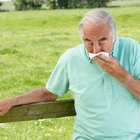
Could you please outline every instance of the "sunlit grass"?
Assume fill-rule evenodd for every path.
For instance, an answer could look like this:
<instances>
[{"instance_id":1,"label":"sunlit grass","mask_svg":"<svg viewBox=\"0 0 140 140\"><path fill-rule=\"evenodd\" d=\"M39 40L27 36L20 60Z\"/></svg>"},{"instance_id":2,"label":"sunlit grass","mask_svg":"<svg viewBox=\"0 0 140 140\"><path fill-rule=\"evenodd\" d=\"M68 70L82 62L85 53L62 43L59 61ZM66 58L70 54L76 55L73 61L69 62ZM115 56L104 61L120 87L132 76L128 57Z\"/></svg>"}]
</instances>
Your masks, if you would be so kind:
<instances>
[{"instance_id":1,"label":"sunlit grass","mask_svg":"<svg viewBox=\"0 0 140 140\"><path fill-rule=\"evenodd\" d=\"M110 5L108 6L113 6L124 7L128 6L133 7L140 7L140 1L138 0L114 0L108 4Z\"/></svg>"}]
</instances>

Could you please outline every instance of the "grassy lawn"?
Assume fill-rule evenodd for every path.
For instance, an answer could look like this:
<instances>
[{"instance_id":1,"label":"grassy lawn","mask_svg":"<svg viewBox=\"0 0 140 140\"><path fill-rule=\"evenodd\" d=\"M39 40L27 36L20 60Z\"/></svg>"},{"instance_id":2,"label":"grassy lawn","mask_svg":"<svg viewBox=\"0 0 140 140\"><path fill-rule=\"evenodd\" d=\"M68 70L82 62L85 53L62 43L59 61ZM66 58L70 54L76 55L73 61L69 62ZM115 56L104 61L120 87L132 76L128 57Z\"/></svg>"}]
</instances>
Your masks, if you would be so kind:
<instances>
[{"instance_id":1,"label":"grassy lawn","mask_svg":"<svg viewBox=\"0 0 140 140\"><path fill-rule=\"evenodd\" d=\"M129 6L134 7L132 6L136 7L140 7L140 0L115 0L110 3L108 4L111 6L115 6L124 7Z\"/></svg>"},{"instance_id":2,"label":"grassy lawn","mask_svg":"<svg viewBox=\"0 0 140 140\"><path fill-rule=\"evenodd\" d=\"M4 98L22 94L27 91L37 87L44 86L48 79L50 74L56 63L61 54L69 48L73 47L81 43L78 31L78 25L81 19L85 12L89 11L91 9L78 9L76 10L51 10L47 11L43 10L42 11L8 12L1 12L0 15L0 43L0 73L1 77L0 80L0 99ZM0 139L3 140L59 140L70 140L72 132L74 117L66 117L68 118L52 119L47 119L34 121L22 122L8 123L0 124ZM118 34L123 36L132 37L140 43L140 8L135 7L111 8L105 9L110 12L114 17L117 23L118 27ZM58 98L63 99L73 98L73 94L69 92L66 96Z\"/></svg>"}]
</instances>

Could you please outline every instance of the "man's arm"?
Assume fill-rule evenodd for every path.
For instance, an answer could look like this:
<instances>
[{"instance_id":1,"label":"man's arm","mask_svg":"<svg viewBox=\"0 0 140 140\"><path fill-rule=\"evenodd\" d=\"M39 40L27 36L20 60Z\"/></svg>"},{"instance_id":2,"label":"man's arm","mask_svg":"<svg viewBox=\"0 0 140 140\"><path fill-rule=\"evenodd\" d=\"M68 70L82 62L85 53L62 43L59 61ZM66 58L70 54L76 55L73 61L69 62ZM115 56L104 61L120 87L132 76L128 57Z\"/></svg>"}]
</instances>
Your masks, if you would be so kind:
<instances>
[{"instance_id":1,"label":"man's arm","mask_svg":"<svg viewBox=\"0 0 140 140\"><path fill-rule=\"evenodd\" d=\"M96 63L102 67L105 71L113 76L121 82L124 86L128 88L131 93L139 100L140 100L140 80L139 80L135 78L127 71L120 65L118 61L111 57L107 57L103 55L101 55L94 58L94 59Z\"/></svg>"},{"instance_id":2,"label":"man's arm","mask_svg":"<svg viewBox=\"0 0 140 140\"><path fill-rule=\"evenodd\" d=\"M56 100L58 96L57 95L52 93L45 88L38 88L34 90L33 90L19 96L17 96L1 100L0 101L0 116L2 116L9 111L9 109L16 105L18 105L32 103L44 101L54 101Z\"/></svg>"}]
</instances>

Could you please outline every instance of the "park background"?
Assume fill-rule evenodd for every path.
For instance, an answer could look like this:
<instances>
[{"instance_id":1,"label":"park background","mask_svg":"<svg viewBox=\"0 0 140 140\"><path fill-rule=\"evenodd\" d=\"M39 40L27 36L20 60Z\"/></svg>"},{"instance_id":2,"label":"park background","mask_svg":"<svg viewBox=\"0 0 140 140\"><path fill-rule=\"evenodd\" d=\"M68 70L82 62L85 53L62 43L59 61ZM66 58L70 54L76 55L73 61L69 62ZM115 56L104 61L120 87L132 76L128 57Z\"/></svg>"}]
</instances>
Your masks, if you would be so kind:
<instances>
[{"instance_id":1,"label":"park background","mask_svg":"<svg viewBox=\"0 0 140 140\"><path fill-rule=\"evenodd\" d=\"M81 43L81 41L78 30L78 26L80 21L84 14L93 8L72 9L38 10L16 11L15 12L14 7L11 1L6 1L0 8L0 77L0 99L1 99L17 95L19 95L37 87L41 87L45 85L60 55L64 52L69 48L73 47ZM0 124L0 140L62 140L70 140L71 138L74 120L74 117L68 117L64 118L50 119L45 119L32 121L5 123ZM140 0L116 0L110 3L107 7L103 8L112 14L117 24L118 34L122 36L131 37L135 39L140 43ZM63 97L59 97L59 100L68 99L74 98L71 92L69 92Z\"/></svg>"}]
</instances>

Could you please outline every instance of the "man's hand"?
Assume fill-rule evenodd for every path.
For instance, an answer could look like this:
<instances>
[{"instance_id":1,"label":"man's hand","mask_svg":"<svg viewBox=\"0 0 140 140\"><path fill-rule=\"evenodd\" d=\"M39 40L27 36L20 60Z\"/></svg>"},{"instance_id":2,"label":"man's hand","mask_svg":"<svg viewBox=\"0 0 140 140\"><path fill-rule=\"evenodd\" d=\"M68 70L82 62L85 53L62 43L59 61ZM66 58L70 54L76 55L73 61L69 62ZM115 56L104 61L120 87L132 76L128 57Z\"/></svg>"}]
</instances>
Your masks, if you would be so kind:
<instances>
[{"instance_id":1,"label":"man's hand","mask_svg":"<svg viewBox=\"0 0 140 140\"><path fill-rule=\"evenodd\" d=\"M100 55L96 57L95 56L94 60L101 68L102 66L102 69L113 76L117 79L123 84L124 84L124 86L128 88L135 97L139 100L140 100L140 80L139 80L134 77L126 70L120 65L118 61L111 57L108 57L104 55Z\"/></svg>"},{"instance_id":2,"label":"man's hand","mask_svg":"<svg viewBox=\"0 0 140 140\"><path fill-rule=\"evenodd\" d=\"M95 56L94 60L104 71L110 74L118 79L120 76L124 76L122 74L122 70L123 72L124 70L121 66L118 61L111 57L108 57L104 55L100 55L96 57Z\"/></svg>"},{"instance_id":3,"label":"man's hand","mask_svg":"<svg viewBox=\"0 0 140 140\"><path fill-rule=\"evenodd\" d=\"M44 88L38 88L30 91L24 94L17 96L9 98L2 100L0 100L0 116L2 116L7 113L10 109L11 108L16 105L20 105L25 104L38 102L49 101L55 101L57 99L58 95L51 93L48 89L43 87Z\"/></svg>"},{"instance_id":4,"label":"man's hand","mask_svg":"<svg viewBox=\"0 0 140 140\"><path fill-rule=\"evenodd\" d=\"M10 100L8 99L4 99L6 100L0 100L0 116L4 116L10 109L12 106L10 103Z\"/></svg>"}]
</instances>

